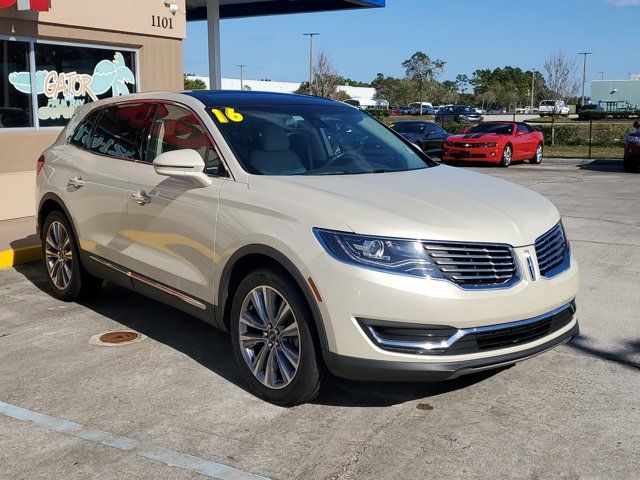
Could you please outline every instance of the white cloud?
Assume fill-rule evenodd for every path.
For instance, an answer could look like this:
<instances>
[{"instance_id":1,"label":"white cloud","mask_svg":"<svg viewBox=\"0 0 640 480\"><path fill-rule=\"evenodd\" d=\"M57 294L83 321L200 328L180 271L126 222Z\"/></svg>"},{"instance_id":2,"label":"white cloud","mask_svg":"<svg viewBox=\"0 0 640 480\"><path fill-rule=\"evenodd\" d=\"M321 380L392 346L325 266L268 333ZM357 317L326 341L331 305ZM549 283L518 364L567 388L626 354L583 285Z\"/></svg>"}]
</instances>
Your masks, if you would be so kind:
<instances>
[{"instance_id":1,"label":"white cloud","mask_svg":"<svg viewBox=\"0 0 640 480\"><path fill-rule=\"evenodd\" d=\"M616 6L640 6L640 0L607 0L606 3Z\"/></svg>"}]
</instances>

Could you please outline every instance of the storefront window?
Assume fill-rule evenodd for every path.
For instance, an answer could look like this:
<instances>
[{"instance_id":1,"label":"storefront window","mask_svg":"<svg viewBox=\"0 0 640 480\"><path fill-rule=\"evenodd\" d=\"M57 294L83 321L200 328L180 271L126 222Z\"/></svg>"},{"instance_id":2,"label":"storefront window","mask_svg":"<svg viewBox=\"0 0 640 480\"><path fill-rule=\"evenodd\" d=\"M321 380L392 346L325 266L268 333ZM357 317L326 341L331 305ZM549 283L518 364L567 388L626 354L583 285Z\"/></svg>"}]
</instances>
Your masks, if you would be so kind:
<instances>
[{"instance_id":1,"label":"storefront window","mask_svg":"<svg viewBox=\"0 0 640 480\"><path fill-rule=\"evenodd\" d=\"M0 128L33 127L57 127L66 125L77 108L85 103L114 96L124 95L137 91L136 58L135 52L119 49L96 48L78 45L65 45L36 42L25 42L2 40L0 46ZM35 66L29 62L31 48L35 59ZM35 118L33 118L32 102L36 102ZM35 83L30 79L35 73ZM35 92L31 91L34 83Z\"/></svg>"},{"instance_id":2,"label":"storefront window","mask_svg":"<svg viewBox=\"0 0 640 480\"><path fill-rule=\"evenodd\" d=\"M40 126L62 126L66 124L77 107L87 102L109 97L128 94L136 90L135 67L135 56L132 52L62 45L56 45L35 43L38 118Z\"/></svg>"},{"instance_id":3,"label":"storefront window","mask_svg":"<svg viewBox=\"0 0 640 480\"><path fill-rule=\"evenodd\" d=\"M23 42L0 40L0 128L21 128L34 126L32 106L32 98L29 94L31 89L29 70L29 43ZM25 72L27 75L21 75L17 72Z\"/></svg>"}]
</instances>

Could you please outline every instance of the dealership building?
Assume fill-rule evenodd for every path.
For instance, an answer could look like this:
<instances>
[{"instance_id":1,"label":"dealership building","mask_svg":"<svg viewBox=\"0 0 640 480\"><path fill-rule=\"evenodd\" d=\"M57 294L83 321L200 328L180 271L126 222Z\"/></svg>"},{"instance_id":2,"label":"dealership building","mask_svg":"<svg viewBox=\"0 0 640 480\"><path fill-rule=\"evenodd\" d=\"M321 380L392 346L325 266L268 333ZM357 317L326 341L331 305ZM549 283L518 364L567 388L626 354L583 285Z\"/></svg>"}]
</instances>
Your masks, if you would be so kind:
<instances>
[{"instance_id":1,"label":"dealership building","mask_svg":"<svg viewBox=\"0 0 640 480\"><path fill-rule=\"evenodd\" d=\"M610 111L636 109L640 109L640 75L630 75L630 78L626 80L595 80L591 82L591 102L600 105L604 109Z\"/></svg>"},{"instance_id":2,"label":"dealership building","mask_svg":"<svg viewBox=\"0 0 640 480\"><path fill-rule=\"evenodd\" d=\"M293 13L379 7L384 7L385 0L113 0L106 2L95 0L0 0L0 220L32 216L36 209L34 191L36 160L44 149L53 143L77 106L99 99L136 92L164 90L181 90L183 86L182 42L186 35L188 21L207 21L209 42L201 52L209 57L209 75L215 88L221 88L219 23L221 19Z\"/></svg>"}]
</instances>

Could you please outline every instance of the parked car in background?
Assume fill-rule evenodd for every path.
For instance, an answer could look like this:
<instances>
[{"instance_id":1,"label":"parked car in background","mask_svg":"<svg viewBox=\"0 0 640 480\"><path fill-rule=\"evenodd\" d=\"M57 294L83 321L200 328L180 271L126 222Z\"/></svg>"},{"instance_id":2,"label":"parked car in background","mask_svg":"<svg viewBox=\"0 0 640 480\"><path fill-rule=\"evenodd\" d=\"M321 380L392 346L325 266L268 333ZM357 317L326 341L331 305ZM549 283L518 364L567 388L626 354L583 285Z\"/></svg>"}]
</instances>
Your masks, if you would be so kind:
<instances>
[{"instance_id":1,"label":"parked car in background","mask_svg":"<svg viewBox=\"0 0 640 480\"><path fill-rule=\"evenodd\" d=\"M507 167L514 161L528 160L531 164L540 164L543 158L544 138L542 132L532 131L525 123L499 122L483 122L469 129L463 134L450 136L445 142L443 162L455 162L464 161L496 163L503 167Z\"/></svg>"},{"instance_id":2,"label":"parked car in background","mask_svg":"<svg viewBox=\"0 0 640 480\"><path fill-rule=\"evenodd\" d=\"M494 108L486 111L487 114L506 114L507 112L508 111L504 108Z\"/></svg>"},{"instance_id":3,"label":"parked car in background","mask_svg":"<svg viewBox=\"0 0 640 480\"><path fill-rule=\"evenodd\" d=\"M430 115L434 113L434 110L431 103L427 102L413 102L408 105L411 109L411 115Z\"/></svg>"},{"instance_id":4,"label":"parked car in background","mask_svg":"<svg viewBox=\"0 0 640 480\"><path fill-rule=\"evenodd\" d=\"M605 109L599 104L585 104L579 108L580 111L587 110L591 110L602 111Z\"/></svg>"},{"instance_id":5,"label":"parked car in background","mask_svg":"<svg viewBox=\"0 0 640 480\"><path fill-rule=\"evenodd\" d=\"M638 172L640 169L640 120L634 122L634 128L636 129L629 134L626 140L624 156L624 170L628 172Z\"/></svg>"},{"instance_id":6,"label":"parked car in background","mask_svg":"<svg viewBox=\"0 0 640 480\"><path fill-rule=\"evenodd\" d=\"M392 106L390 107L391 111L391 115L397 116L403 114L400 106Z\"/></svg>"},{"instance_id":7,"label":"parked car in background","mask_svg":"<svg viewBox=\"0 0 640 480\"><path fill-rule=\"evenodd\" d=\"M570 112L570 108L564 101L560 100L543 100L540 104L538 111L540 117L550 116L554 115L558 115L567 116Z\"/></svg>"},{"instance_id":8,"label":"parked car in background","mask_svg":"<svg viewBox=\"0 0 640 480\"><path fill-rule=\"evenodd\" d=\"M483 117L474 109L468 106L460 105L456 105L454 106L447 106L440 110L436 115L435 120L440 123L447 123L451 122L462 123L477 123L482 121Z\"/></svg>"},{"instance_id":9,"label":"parked car in background","mask_svg":"<svg viewBox=\"0 0 640 480\"><path fill-rule=\"evenodd\" d=\"M575 300L579 285L579 270L563 228L559 211L546 197L526 188L491 176L442 166L367 114L342 103L316 97L261 92L196 90L191 92L131 94L81 105L53 145L38 159L36 167L37 228L42 244L43 270L52 294L66 302L99 292L104 279L171 305L230 333L230 350L250 391L278 405L292 405L313 400L335 375L358 380L444 380L479 371L511 365L567 342L579 334ZM181 339L188 343L189 328Z\"/></svg>"},{"instance_id":10,"label":"parked car in background","mask_svg":"<svg viewBox=\"0 0 640 480\"><path fill-rule=\"evenodd\" d=\"M423 121L399 121L390 126L408 140L420 147L424 153L433 157L442 158L443 152L444 142L451 134L443 129L437 124L433 122Z\"/></svg>"}]
</instances>

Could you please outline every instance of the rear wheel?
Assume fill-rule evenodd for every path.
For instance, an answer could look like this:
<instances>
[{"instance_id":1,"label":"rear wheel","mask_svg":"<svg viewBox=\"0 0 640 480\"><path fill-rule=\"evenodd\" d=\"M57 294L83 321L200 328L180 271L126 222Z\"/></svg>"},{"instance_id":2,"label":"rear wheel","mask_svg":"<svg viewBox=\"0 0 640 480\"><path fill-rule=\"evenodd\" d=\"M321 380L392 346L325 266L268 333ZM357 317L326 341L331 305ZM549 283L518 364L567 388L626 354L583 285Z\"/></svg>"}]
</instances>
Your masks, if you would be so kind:
<instances>
[{"instance_id":1,"label":"rear wheel","mask_svg":"<svg viewBox=\"0 0 640 480\"><path fill-rule=\"evenodd\" d=\"M500 166L505 168L509 166L511 163L513 153L512 146L510 145L506 145L503 150L503 152L501 160L499 164Z\"/></svg>"},{"instance_id":2,"label":"rear wheel","mask_svg":"<svg viewBox=\"0 0 640 480\"><path fill-rule=\"evenodd\" d=\"M534 164L540 164L542 163L543 155L543 147L542 143L539 143L537 147L533 158L529 160L529 163Z\"/></svg>"},{"instance_id":3,"label":"rear wheel","mask_svg":"<svg viewBox=\"0 0 640 480\"><path fill-rule=\"evenodd\" d=\"M42 231L42 255L44 268L49 284L54 295L62 300L69 301L95 293L102 286L102 280L90 275L81 265L78 245L69 221L61 211L54 211L49 214L45 220Z\"/></svg>"},{"instance_id":4,"label":"rear wheel","mask_svg":"<svg viewBox=\"0 0 640 480\"><path fill-rule=\"evenodd\" d=\"M319 394L329 375L323 363L312 325L313 320L306 301L295 284L286 276L274 269L259 269L249 274L240 284L234 296L231 314L231 334L235 358L243 376L253 393L273 403L285 406L291 406L311 401Z\"/></svg>"}]
</instances>

